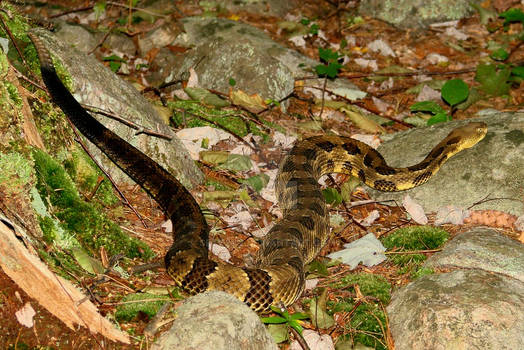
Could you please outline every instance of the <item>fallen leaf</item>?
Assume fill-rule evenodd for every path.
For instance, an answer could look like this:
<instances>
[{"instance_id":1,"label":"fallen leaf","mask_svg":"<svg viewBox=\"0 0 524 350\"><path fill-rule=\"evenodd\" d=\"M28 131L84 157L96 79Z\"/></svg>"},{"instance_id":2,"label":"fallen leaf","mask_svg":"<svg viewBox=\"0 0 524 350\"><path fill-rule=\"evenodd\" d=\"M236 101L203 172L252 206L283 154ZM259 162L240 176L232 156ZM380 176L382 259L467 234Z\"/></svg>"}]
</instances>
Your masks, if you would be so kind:
<instances>
[{"instance_id":1,"label":"fallen leaf","mask_svg":"<svg viewBox=\"0 0 524 350\"><path fill-rule=\"evenodd\" d=\"M29 302L25 302L27 303L19 310L15 313L15 315L19 323L24 326L28 328L30 328L34 326L33 318L36 314L34 310Z\"/></svg>"},{"instance_id":2,"label":"fallen leaf","mask_svg":"<svg viewBox=\"0 0 524 350\"><path fill-rule=\"evenodd\" d=\"M403 200L402 202L403 206L408 213L415 222L422 225L426 225L428 222L428 220L424 212L424 210L422 206L416 202L408 195L406 195Z\"/></svg>"},{"instance_id":3,"label":"fallen leaf","mask_svg":"<svg viewBox=\"0 0 524 350\"><path fill-rule=\"evenodd\" d=\"M328 257L332 259L337 259L342 261L342 263L349 265L351 269L354 269L360 262L369 267L376 265L387 259L384 253L386 249L379 240L375 237L373 233L370 233L365 236L353 242L344 245L345 249L329 254Z\"/></svg>"},{"instance_id":4,"label":"fallen leaf","mask_svg":"<svg viewBox=\"0 0 524 350\"><path fill-rule=\"evenodd\" d=\"M263 99L257 94L249 95L241 90L231 90L229 95L231 100L234 104L242 107L253 113L257 113L267 108L267 106Z\"/></svg>"},{"instance_id":5,"label":"fallen leaf","mask_svg":"<svg viewBox=\"0 0 524 350\"><path fill-rule=\"evenodd\" d=\"M470 211L462 208L451 205L449 205L438 209L435 219L435 225L441 226L440 225L448 223L452 224L459 225L463 224L465 219L470 216Z\"/></svg>"},{"instance_id":6,"label":"fallen leaf","mask_svg":"<svg viewBox=\"0 0 524 350\"><path fill-rule=\"evenodd\" d=\"M374 221L380 217L378 210L373 210L373 211L369 213L367 217L360 221L360 224L366 227L372 226L370 225L373 224Z\"/></svg>"},{"instance_id":7,"label":"fallen leaf","mask_svg":"<svg viewBox=\"0 0 524 350\"><path fill-rule=\"evenodd\" d=\"M89 256L87 252L81 248L77 247L72 249L73 256L80 266L86 271L93 274L102 274L105 270L102 263L99 260Z\"/></svg>"},{"instance_id":8,"label":"fallen leaf","mask_svg":"<svg viewBox=\"0 0 524 350\"><path fill-rule=\"evenodd\" d=\"M314 298L311 300L309 309L307 313L309 315L313 325L318 328L323 329L327 329L333 326L335 323L333 316L332 316L327 313L327 309L326 302L328 289L324 288L320 296L316 299Z\"/></svg>"},{"instance_id":9,"label":"fallen leaf","mask_svg":"<svg viewBox=\"0 0 524 350\"><path fill-rule=\"evenodd\" d=\"M190 75L188 80L187 82L187 86L185 86L191 88L198 87L199 87L199 81L198 76L196 72L192 66L189 70Z\"/></svg>"},{"instance_id":10,"label":"fallen leaf","mask_svg":"<svg viewBox=\"0 0 524 350\"><path fill-rule=\"evenodd\" d=\"M322 334L322 335L315 331L306 329L303 333L303 337L306 342L311 350L334 350L335 348L333 341L330 336L326 334ZM291 345L289 349L292 350L303 350L302 346L295 340Z\"/></svg>"},{"instance_id":11,"label":"fallen leaf","mask_svg":"<svg viewBox=\"0 0 524 350\"><path fill-rule=\"evenodd\" d=\"M221 260L227 262L229 262L231 255L228 249L225 247L221 245L214 243L209 243L209 250Z\"/></svg>"},{"instance_id":12,"label":"fallen leaf","mask_svg":"<svg viewBox=\"0 0 524 350\"><path fill-rule=\"evenodd\" d=\"M364 130L374 133L385 133L385 129L377 123L366 116L362 113L359 113L343 106L340 110L345 113L352 122L358 127Z\"/></svg>"},{"instance_id":13,"label":"fallen leaf","mask_svg":"<svg viewBox=\"0 0 524 350\"><path fill-rule=\"evenodd\" d=\"M193 99L199 101L204 104L219 108L229 106L230 104L229 102L212 93L205 89L197 87L186 87L183 91Z\"/></svg>"}]
</instances>

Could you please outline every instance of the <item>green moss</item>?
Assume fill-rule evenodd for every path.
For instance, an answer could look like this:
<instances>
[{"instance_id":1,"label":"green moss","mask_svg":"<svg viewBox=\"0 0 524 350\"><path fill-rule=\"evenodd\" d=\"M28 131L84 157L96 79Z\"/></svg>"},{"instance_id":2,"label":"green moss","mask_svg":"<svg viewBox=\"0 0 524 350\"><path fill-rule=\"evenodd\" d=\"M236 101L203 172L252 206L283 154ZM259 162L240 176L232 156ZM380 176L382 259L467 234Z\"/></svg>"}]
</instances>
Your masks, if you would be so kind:
<instances>
[{"instance_id":1,"label":"green moss","mask_svg":"<svg viewBox=\"0 0 524 350\"><path fill-rule=\"evenodd\" d=\"M428 226L412 226L396 230L390 235L381 239L382 243L388 250L394 248L401 252L405 251L407 254L390 254L389 258L392 263L401 267L398 272L400 274L410 273L416 275L421 265L427 258L425 254L411 253L407 253L413 251L437 249L445 243L449 237L449 233L441 229Z\"/></svg>"},{"instance_id":2,"label":"green moss","mask_svg":"<svg viewBox=\"0 0 524 350\"><path fill-rule=\"evenodd\" d=\"M71 179L62 166L45 153L36 149L33 154L37 176L37 183L36 187L41 197L47 199L48 208L52 208L52 214L61 221L61 228L75 236L82 245L92 251L98 251L102 245L110 255L123 254L131 258L136 257L150 258L153 254L146 244L124 234L118 226L101 213L90 203L84 202L80 197Z\"/></svg>"},{"instance_id":3,"label":"green moss","mask_svg":"<svg viewBox=\"0 0 524 350\"><path fill-rule=\"evenodd\" d=\"M169 300L169 297L146 293L138 293L134 294L130 294L124 297L121 302L121 305L118 306L114 317L119 321L130 321L135 318L139 314L145 314L150 318L154 316L165 302Z\"/></svg>"},{"instance_id":4,"label":"green moss","mask_svg":"<svg viewBox=\"0 0 524 350\"><path fill-rule=\"evenodd\" d=\"M73 133L71 129L68 125L66 119L60 109L56 107L50 102L43 102L39 99L33 103L32 108L36 123L39 131L48 149L58 152L64 148L64 138L73 138ZM48 98L41 92L35 93L44 99Z\"/></svg>"},{"instance_id":5,"label":"green moss","mask_svg":"<svg viewBox=\"0 0 524 350\"><path fill-rule=\"evenodd\" d=\"M28 184L34 183L35 179L32 163L18 152L12 152L6 154L0 153L0 186L4 187L8 191L12 193L15 192L19 192Z\"/></svg>"},{"instance_id":6,"label":"green moss","mask_svg":"<svg viewBox=\"0 0 524 350\"><path fill-rule=\"evenodd\" d=\"M64 252L55 250L50 252L40 249L38 252L40 258L58 274L62 277L69 280L71 279L71 275L66 272L73 273L78 276L84 275L85 271L79 266L75 259L71 255Z\"/></svg>"},{"instance_id":7,"label":"green moss","mask_svg":"<svg viewBox=\"0 0 524 350\"><path fill-rule=\"evenodd\" d=\"M174 124L178 127L186 127L188 128L204 126L218 127L214 124L198 118L192 115L201 115L219 125L224 127L224 129L233 131L237 135L243 137L250 133L261 136L267 141L268 135L264 132L253 122L242 117L239 112L234 111L208 108L195 101L175 101L173 102L168 102L168 107L173 110L173 115L172 119ZM180 113L175 109L182 109L190 113Z\"/></svg>"},{"instance_id":8,"label":"green moss","mask_svg":"<svg viewBox=\"0 0 524 350\"><path fill-rule=\"evenodd\" d=\"M411 274L412 279L416 279L420 277L432 274L436 273L435 272L432 268L423 267L418 269Z\"/></svg>"},{"instance_id":9,"label":"green moss","mask_svg":"<svg viewBox=\"0 0 524 350\"><path fill-rule=\"evenodd\" d=\"M9 95L11 101L13 101L16 106L16 107L21 108L23 103L22 99L19 94L18 89L12 83L8 82L4 82L6 88Z\"/></svg>"},{"instance_id":10,"label":"green moss","mask_svg":"<svg viewBox=\"0 0 524 350\"><path fill-rule=\"evenodd\" d=\"M346 288L350 290L354 290L354 286L358 285L363 295L375 297L385 304L389 304L390 297L391 285L383 276L366 273L359 273L355 274L351 274L343 277L336 285L337 288Z\"/></svg>"},{"instance_id":11,"label":"green moss","mask_svg":"<svg viewBox=\"0 0 524 350\"><path fill-rule=\"evenodd\" d=\"M39 220L39 224L43 233L43 237L45 241L49 244L53 243L57 237L58 236L55 224L53 220L49 217L40 217Z\"/></svg>"},{"instance_id":12,"label":"green moss","mask_svg":"<svg viewBox=\"0 0 524 350\"><path fill-rule=\"evenodd\" d=\"M78 149L78 150L67 154L67 159L65 159L63 163L65 169L72 179L78 184L80 189L89 195L95 190L100 176L104 176L104 179L96 190L95 197L92 199L101 201L104 205L109 206L116 204L119 200L114 193L113 188L109 180L104 175L91 158L83 151Z\"/></svg>"},{"instance_id":13,"label":"green moss","mask_svg":"<svg viewBox=\"0 0 524 350\"><path fill-rule=\"evenodd\" d=\"M0 74L1 76L5 76L7 74L9 65L8 64L8 60L4 53L2 52L0 55Z\"/></svg>"},{"instance_id":14,"label":"green moss","mask_svg":"<svg viewBox=\"0 0 524 350\"><path fill-rule=\"evenodd\" d=\"M391 234L381 239L384 246L389 249L397 248L401 248L406 251L421 250L436 249L446 242L449 237L449 233L441 229L429 226L412 226L410 227L402 228L395 231Z\"/></svg>"},{"instance_id":15,"label":"green moss","mask_svg":"<svg viewBox=\"0 0 524 350\"><path fill-rule=\"evenodd\" d=\"M328 303L331 308L331 312L339 312L343 311L352 313L350 323L348 329L344 338L351 339L356 343L360 343L375 349L388 349L384 345L384 333L386 322L386 317L380 303L374 301L374 297L379 300L384 305L389 303L391 286L384 277L376 275L363 273L344 276L341 281L337 284L337 288L349 288L354 290L354 286L358 285L362 294L373 298L367 298L365 302L357 306L354 299L347 298L335 303L333 302Z\"/></svg>"}]
</instances>

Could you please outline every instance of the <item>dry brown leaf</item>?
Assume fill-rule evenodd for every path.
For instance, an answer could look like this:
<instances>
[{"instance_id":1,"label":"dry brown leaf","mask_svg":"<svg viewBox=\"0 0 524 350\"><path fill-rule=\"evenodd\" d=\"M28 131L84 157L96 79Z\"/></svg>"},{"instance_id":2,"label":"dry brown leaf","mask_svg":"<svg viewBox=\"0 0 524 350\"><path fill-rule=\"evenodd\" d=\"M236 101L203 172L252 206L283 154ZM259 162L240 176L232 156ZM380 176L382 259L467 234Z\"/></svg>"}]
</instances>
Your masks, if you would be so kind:
<instances>
[{"instance_id":1,"label":"dry brown leaf","mask_svg":"<svg viewBox=\"0 0 524 350\"><path fill-rule=\"evenodd\" d=\"M233 90L231 89L229 94L231 101L235 104L243 107L253 113L257 113L265 109L267 106L263 99L257 94L249 95L241 90Z\"/></svg>"}]
</instances>

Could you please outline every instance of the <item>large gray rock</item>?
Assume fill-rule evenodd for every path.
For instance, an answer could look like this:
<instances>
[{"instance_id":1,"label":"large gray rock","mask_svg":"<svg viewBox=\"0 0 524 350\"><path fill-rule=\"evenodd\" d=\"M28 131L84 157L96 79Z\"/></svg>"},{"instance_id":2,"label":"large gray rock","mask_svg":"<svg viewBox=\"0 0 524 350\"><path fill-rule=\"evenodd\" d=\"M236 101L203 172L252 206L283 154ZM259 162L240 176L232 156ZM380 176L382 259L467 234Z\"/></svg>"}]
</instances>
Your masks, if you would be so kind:
<instances>
[{"instance_id":1,"label":"large gray rock","mask_svg":"<svg viewBox=\"0 0 524 350\"><path fill-rule=\"evenodd\" d=\"M110 111L139 125L172 137L171 141L142 134L136 136L136 130L130 128L118 121L105 117L94 115L101 122L131 144L141 150L160 164L176 177L186 186L190 187L203 181L203 175L196 166L183 145L148 100L143 97L132 85L122 80L94 58L79 52L71 47L76 45L76 41L69 42L62 40L58 40L50 33L41 29L34 31L44 42L53 55L59 59L73 79L75 98L80 102ZM117 181L130 181L128 177L92 144L88 143L88 147L92 153L110 172Z\"/></svg>"},{"instance_id":2,"label":"large gray rock","mask_svg":"<svg viewBox=\"0 0 524 350\"><path fill-rule=\"evenodd\" d=\"M417 128L394 135L392 140L386 142L378 149L390 166L407 166L415 164L422 160L436 144L454 128L472 121L485 121L488 125L488 132L485 138L472 148L461 152L447 161L433 178L423 185L407 191L392 193L385 193L370 189L371 196L378 200L395 199L398 203L407 194L422 205L426 211L433 211L450 204L465 208L486 198L500 198L477 205L474 209L495 209L511 213L518 216L524 212L524 205L521 200L524 186L524 113L494 113L494 114L465 121L454 121L423 128Z\"/></svg>"},{"instance_id":3,"label":"large gray rock","mask_svg":"<svg viewBox=\"0 0 524 350\"><path fill-rule=\"evenodd\" d=\"M257 315L248 307L233 296L223 292L211 291L194 296L185 300L183 305L177 309L177 316L171 328L160 337L153 346L151 350L166 350L170 349L185 350L274 350L278 348Z\"/></svg>"},{"instance_id":4,"label":"large gray rock","mask_svg":"<svg viewBox=\"0 0 524 350\"><path fill-rule=\"evenodd\" d=\"M435 350L460 349L464 350L475 349L521 349L524 342L524 283L512 278L479 270L459 270L448 273L421 277L393 294L392 301L387 308L390 326L396 350L409 350L430 349Z\"/></svg>"},{"instance_id":5,"label":"large gray rock","mask_svg":"<svg viewBox=\"0 0 524 350\"><path fill-rule=\"evenodd\" d=\"M398 0L394 1L374 0L361 0L359 7L359 13L382 20L395 26L402 29L415 28L424 28L433 23L443 22L461 19L475 13L470 4L472 2L478 3L481 1L461 0Z\"/></svg>"},{"instance_id":6,"label":"large gray rock","mask_svg":"<svg viewBox=\"0 0 524 350\"><path fill-rule=\"evenodd\" d=\"M189 47L188 51L175 57L166 50L161 51L154 63L159 69L159 74L167 83L181 79L187 79L189 68L194 68L198 75L200 86L228 93L230 87L229 82L232 77L236 82L234 88L253 94L258 94L264 98L279 100L287 96L293 91L295 78L311 75L313 68L320 63L311 59L274 41L263 31L247 24L220 18L196 17L189 17L182 20L185 32L177 37L174 43L176 46ZM333 82L328 80L327 89L332 90L342 88L360 91L355 85L344 79L338 79ZM324 79L306 80L307 85L321 88L324 83ZM154 73L153 80L158 80Z\"/></svg>"},{"instance_id":7,"label":"large gray rock","mask_svg":"<svg viewBox=\"0 0 524 350\"><path fill-rule=\"evenodd\" d=\"M481 269L490 272L504 274L517 279L524 283L524 245L505 236L492 229L482 228L475 228L467 232L459 235L445 245L442 251L435 254L426 261L425 266L434 268L445 267L474 268Z\"/></svg>"}]
</instances>

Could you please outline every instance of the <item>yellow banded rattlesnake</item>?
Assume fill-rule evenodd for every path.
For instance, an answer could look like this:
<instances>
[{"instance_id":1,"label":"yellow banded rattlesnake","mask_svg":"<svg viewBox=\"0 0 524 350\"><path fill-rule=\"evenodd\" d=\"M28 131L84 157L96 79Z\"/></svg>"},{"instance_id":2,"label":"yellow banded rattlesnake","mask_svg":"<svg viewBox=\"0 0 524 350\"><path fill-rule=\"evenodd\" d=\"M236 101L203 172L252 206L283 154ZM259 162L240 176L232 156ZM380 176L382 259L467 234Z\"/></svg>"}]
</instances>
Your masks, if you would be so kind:
<instances>
[{"instance_id":1,"label":"yellow banded rattlesnake","mask_svg":"<svg viewBox=\"0 0 524 350\"><path fill-rule=\"evenodd\" d=\"M372 148L354 139L337 136L318 136L299 141L281 162L275 189L284 217L275 224L264 239L259 254L258 268L243 268L220 262L211 261L208 257L208 227L198 205L189 192L171 175L151 159L106 128L83 109L58 78L47 50L37 37L30 33L30 37L36 47L40 60L43 79L53 99L80 131L148 193L160 206L173 223L174 243L165 256L165 262L168 273L181 288L190 295L209 290L220 290L230 293L246 303L255 311L264 312L272 305L290 305L300 296L304 285L304 266L314 258L327 241L329 234L329 218L327 208L317 180L324 174L336 172L350 174L358 177L367 185L383 191L400 191L420 185L433 176L447 159L462 150L473 146L485 136L488 127L483 123L472 123L454 130L436 146L422 162L407 168L393 168L387 165L382 156Z\"/></svg>"}]
</instances>

